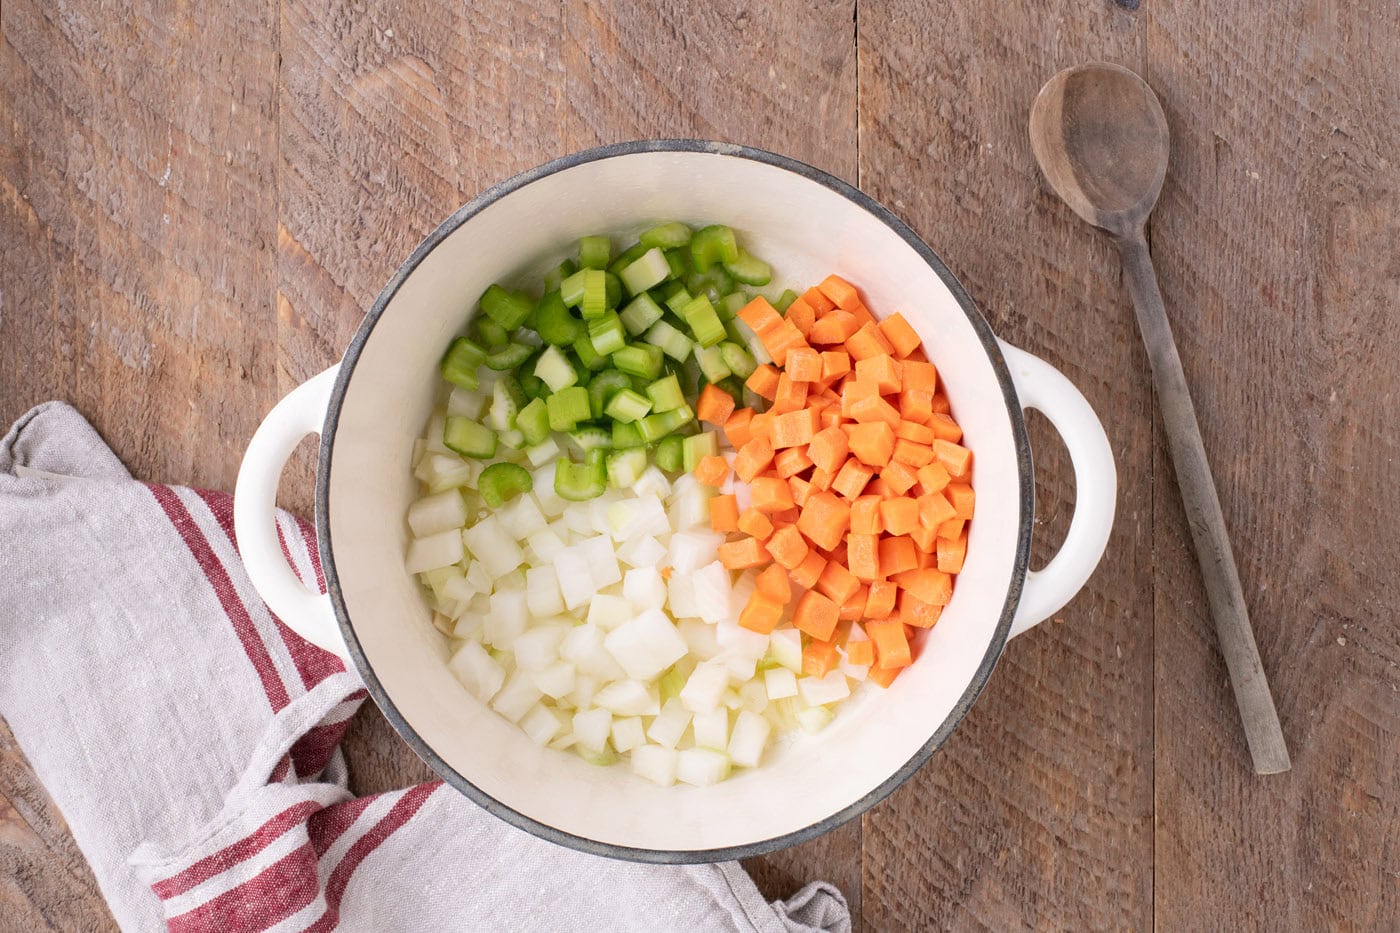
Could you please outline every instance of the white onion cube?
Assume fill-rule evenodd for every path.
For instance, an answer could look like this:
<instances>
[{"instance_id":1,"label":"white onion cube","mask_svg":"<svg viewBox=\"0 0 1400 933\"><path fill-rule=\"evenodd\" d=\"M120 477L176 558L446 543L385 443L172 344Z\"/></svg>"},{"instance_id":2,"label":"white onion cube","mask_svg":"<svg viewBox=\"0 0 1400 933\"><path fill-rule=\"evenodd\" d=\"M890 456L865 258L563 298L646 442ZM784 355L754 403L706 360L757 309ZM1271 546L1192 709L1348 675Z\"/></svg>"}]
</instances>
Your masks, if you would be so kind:
<instances>
[{"instance_id":1,"label":"white onion cube","mask_svg":"<svg viewBox=\"0 0 1400 933\"><path fill-rule=\"evenodd\" d=\"M800 673L802 669L802 655L801 632L794 628L777 629L769 635L769 655L779 664L792 671Z\"/></svg>"},{"instance_id":2,"label":"white onion cube","mask_svg":"<svg viewBox=\"0 0 1400 933\"><path fill-rule=\"evenodd\" d=\"M639 610L663 608L665 604L667 592L666 584L659 571L655 566L643 566L627 570L623 580L623 595L632 606Z\"/></svg>"},{"instance_id":3,"label":"white onion cube","mask_svg":"<svg viewBox=\"0 0 1400 933\"><path fill-rule=\"evenodd\" d=\"M635 680L621 680L609 684L598 690L592 699L595 705L610 710L614 715L625 716L655 715L659 707L656 696L645 684Z\"/></svg>"},{"instance_id":4,"label":"white onion cube","mask_svg":"<svg viewBox=\"0 0 1400 933\"><path fill-rule=\"evenodd\" d=\"M757 767L773 727L768 719L761 715L746 710L737 713L728 746L728 754L735 764L747 767Z\"/></svg>"},{"instance_id":5,"label":"white onion cube","mask_svg":"<svg viewBox=\"0 0 1400 933\"><path fill-rule=\"evenodd\" d=\"M611 739L614 749L620 753L625 753L645 743L646 739L643 721L639 716L620 718L613 718L611 728Z\"/></svg>"},{"instance_id":6,"label":"white onion cube","mask_svg":"<svg viewBox=\"0 0 1400 933\"><path fill-rule=\"evenodd\" d=\"M663 497L669 496L672 488L672 484L662 471L654 465L649 465L631 489L639 496L652 495Z\"/></svg>"},{"instance_id":7,"label":"white onion cube","mask_svg":"<svg viewBox=\"0 0 1400 933\"><path fill-rule=\"evenodd\" d=\"M692 585L696 612L701 619L712 624L732 618L730 600L731 584L729 572L717 559L695 571L692 578Z\"/></svg>"},{"instance_id":8,"label":"white onion cube","mask_svg":"<svg viewBox=\"0 0 1400 933\"><path fill-rule=\"evenodd\" d=\"M501 688L506 678L506 671L478 642L467 641L454 653L448 663L449 669L469 692L483 703L489 702Z\"/></svg>"},{"instance_id":9,"label":"white onion cube","mask_svg":"<svg viewBox=\"0 0 1400 933\"><path fill-rule=\"evenodd\" d=\"M617 550L617 558L630 567L657 567L663 563L667 554L667 548L651 535L625 541Z\"/></svg>"},{"instance_id":10,"label":"white onion cube","mask_svg":"<svg viewBox=\"0 0 1400 933\"><path fill-rule=\"evenodd\" d=\"M692 713L673 697L663 705L660 712L653 720L647 730L647 738L652 742L668 748L675 748L683 736L692 719Z\"/></svg>"},{"instance_id":11,"label":"white onion cube","mask_svg":"<svg viewBox=\"0 0 1400 933\"><path fill-rule=\"evenodd\" d=\"M718 655L719 651L716 627L698 620L686 620L678 623L677 627L687 644L690 655L699 661L706 661Z\"/></svg>"},{"instance_id":12,"label":"white onion cube","mask_svg":"<svg viewBox=\"0 0 1400 933\"><path fill-rule=\"evenodd\" d=\"M784 667L777 667L765 671L764 684L770 701L796 696L798 692L796 675L790 670Z\"/></svg>"},{"instance_id":13,"label":"white onion cube","mask_svg":"<svg viewBox=\"0 0 1400 933\"><path fill-rule=\"evenodd\" d=\"M485 620L483 636L486 642L493 647L500 649L508 649L525 630L528 620L528 610L524 591L519 590L504 590L494 593L490 598L490 611Z\"/></svg>"},{"instance_id":14,"label":"white onion cube","mask_svg":"<svg viewBox=\"0 0 1400 933\"><path fill-rule=\"evenodd\" d=\"M560 551L566 547L566 543L555 531L552 526L548 526L532 534L525 540L528 551L533 553L541 564L551 563Z\"/></svg>"},{"instance_id":15,"label":"white onion cube","mask_svg":"<svg viewBox=\"0 0 1400 933\"><path fill-rule=\"evenodd\" d=\"M669 618L661 611L653 609L644 612L610 632L605 639L605 646L631 678L650 681L686 654L688 647Z\"/></svg>"},{"instance_id":16,"label":"white onion cube","mask_svg":"<svg viewBox=\"0 0 1400 933\"><path fill-rule=\"evenodd\" d=\"M675 750L657 745L644 745L632 749L631 762L634 773L661 786L671 786L676 782L678 766L678 754Z\"/></svg>"},{"instance_id":17,"label":"white onion cube","mask_svg":"<svg viewBox=\"0 0 1400 933\"><path fill-rule=\"evenodd\" d=\"M682 782L696 786L709 786L724 780L730 773L730 759L726 753L706 748L693 748L678 752L676 756L676 778Z\"/></svg>"},{"instance_id":18,"label":"white onion cube","mask_svg":"<svg viewBox=\"0 0 1400 933\"><path fill-rule=\"evenodd\" d=\"M490 706L512 723L517 723L542 696L542 692L537 688L526 672L518 670L510 675L505 684L492 700Z\"/></svg>"},{"instance_id":19,"label":"white onion cube","mask_svg":"<svg viewBox=\"0 0 1400 933\"><path fill-rule=\"evenodd\" d=\"M717 559L719 546L724 543L725 536L710 532L687 531L674 534L671 538L668 557L668 562L677 574L691 574Z\"/></svg>"},{"instance_id":20,"label":"white onion cube","mask_svg":"<svg viewBox=\"0 0 1400 933\"><path fill-rule=\"evenodd\" d=\"M521 495L509 501L498 514L502 527L518 541L522 541L546 527L547 521L533 496Z\"/></svg>"},{"instance_id":21,"label":"white onion cube","mask_svg":"<svg viewBox=\"0 0 1400 933\"><path fill-rule=\"evenodd\" d=\"M560 713L536 703L520 720L519 726L536 744L544 746L564 730L564 723Z\"/></svg>"},{"instance_id":22,"label":"white onion cube","mask_svg":"<svg viewBox=\"0 0 1400 933\"><path fill-rule=\"evenodd\" d=\"M545 695L557 700L571 694L575 688L577 671L574 666L564 661L557 661L544 667L529 671L533 683Z\"/></svg>"},{"instance_id":23,"label":"white onion cube","mask_svg":"<svg viewBox=\"0 0 1400 933\"><path fill-rule=\"evenodd\" d=\"M697 666L688 679L678 695L681 702L687 709L697 713L708 713L719 706L729 682L729 674L724 665L711 660Z\"/></svg>"},{"instance_id":24,"label":"white onion cube","mask_svg":"<svg viewBox=\"0 0 1400 933\"><path fill-rule=\"evenodd\" d=\"M467 522L467 514L465 502L459 489L454 488L418 499L410 505L407 515L408 522L414 536L420 538L454 529L459 529Z\"/></svg>"},{"instance_id":25,"label":"white onion cube","mask_svg":"<svg viewBox=\"0 0 1400 933\"><path fill-rule=\"evenodd\" d=\"M581 542L577 547L581 549L593 573L598 590L622 581L622 574L611 538L605 534L599 534Z\"/></svg>"},{"instance_id":26,"label":"white onion cube","mask_svg":"<svg viewBox=\"0 0 1400 933\"><path fill-rule=\"evenodd\" d=\"M822 677L803 677L798 679L799 695L806 706L821 706L843 700L850 695L849 684L844 674L838 670L832 670Z\"/></svg>"},{"instance_id":27,"label":"white onion cube","mask_svg":"<svg viewBox=\"0 0 1400 933\"><path fill-rule=\"evenodd\" d=\"M692 724L695 745L722 751L727 748L729 740L729 711L722 706L708 712L695 714Z\"/></svg>"},{"instance_id":28,"label":"white onion cube","mask_svg":"<svg viewBox=\"0 0 1400 933\"><path fill-rule=\"evenodd\" d=\"M580 745L595 752L602 752L607 742L612 728L612 715L607 709L595 708L590 710L576 713L572 720L573 731Z\"/></svg>"},{"instance_id":29,"label":"white onion cube","mask_svg":"<svg viewBox=\"0 0 1400 933\"><path fill-rule=\"evenodd\" d=\"M555 662L559 657L559 647L567 629L563 625L552 623L534 625L519 635L511 645L517 666L526 670L539 670Z\"/></svg>"},{"instance_id":30,"label":"white onion cube","mask_svg":"<svg viewBox=\"0 0 1400 933\"><path fill-rule=\"evenodd\" d=\"M473 556L480 562L487 573L494 579L507 575L523 562L523 553L516 540L504 530L496 516L491 515L463 531L462 538Z\"/></svg>"},{"instance_id":31,"label":"white onion cube","mask_svg":"<svg viewBox=\"0 0 1400 933\"><path fill-rule=\"evenodd\" d=\"M450 566L461 561L463 554L461 533L453 528L445 531L410 541L405 558L405 569L410 573L415 574Z\"/></svg>"},{"instance_id":32,"label":"white onion cube","mask_svg":"<svg viewBox=\"0 0 1400 933\"><path fill-rule=\"evenodd\" d=\"M667 583L668 590L667 605L672 615L679 619L684 618L698 618L698 611L695 602L694 584L692 575L674 571Z\"/></svg>"},{"instance_id":33,"label":"white onion cube","mask_svg":"<svg viewBox=\"0 0 1400 933\"><path fill-rule=\"evenodd\" d=\"M599 594L590 601L586 622L597 626L604 631L610 631L635 617L637 613L630 601L623 597L604 594Z\"/></svg>"},{"instance_id":34,"label":"white onion cube","mask_svg":"<svg viewBox=\"0 0 1400 933\"><path fill-rule=\"evenodd\" d=\"M563 612L565 608L554 567L549 566L533 567L526 571L525 592L529 612L536 617L556 615Z\"/></svg>"}]
</instances>

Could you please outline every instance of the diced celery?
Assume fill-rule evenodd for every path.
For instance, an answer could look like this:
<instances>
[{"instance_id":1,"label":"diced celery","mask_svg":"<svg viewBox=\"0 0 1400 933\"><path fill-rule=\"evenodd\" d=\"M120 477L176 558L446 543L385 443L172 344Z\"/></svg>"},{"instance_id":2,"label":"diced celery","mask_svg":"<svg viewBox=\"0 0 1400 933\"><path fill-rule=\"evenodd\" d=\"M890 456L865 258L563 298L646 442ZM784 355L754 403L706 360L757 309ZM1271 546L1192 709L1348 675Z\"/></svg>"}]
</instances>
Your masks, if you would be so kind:
<instances>
[{"instance_id":1,"label":"diced celery","mask_svg":"<svg viewBox=\"0 0 1400 933\"><path fill-rule=\"evenodd\" d=\"M678 285L666 295L665 303L668 309L677 314L692 300L692 296L684 286Z\"/></svg>"},{"instance_id":2,"label":"diced celery","mask_svg":"<svg viewBox=\"0 0 1400 933\"><path fill-rule=\"evenodd\" d=\"M716 265L704 273L693 273L686 278L685 285L693 296L705 295L713 301L717 301L734 290L735 282L722 265Z\"/></svg>"},{"instance_id":3,"label":"diced celery","mask_svg":"<svg viewBox=\"0 0 1400 933\"><path fill-rule=\"evenodd\" d=\"M509 292L494 283L482 295L479 302L482 311L492 320L509 331L519 327L531 315L535 302L527 296Z\"/></svg>"},{"instance_id":4,"label":"diced celery","mask_svg":"<svg viewBox=\"0 0 1400 933\"><path fill-rule=\"evenodd\" d=\"M661 373L664 353L660 348L649 344L631 344L612 354L612 363L619 371L649 380L655 379Z\"/></svg>"},{"instance_id":5,"label":"diced celery","mask_svg":"<svg viewBox=\"0 0 1400 933\"><path fill-rule=\"evenodd\" d=\"M723 341L726 335L725 329L709 299L702 295L695 298L682 309L681 316L693 333L697 341L704 347L714 346Z\"/></svg>"},{"instance_id":6,"label":"diced celery","mask_svg":"<svg viewBox=\"0 0 1400 933\"><path fill-rule=\"evenodd\" d=\"M651 401L651 409L656 412L668 412L682 407L685 403L685 396L675 375L669 375L648 385L646 392L648 397Z\"/></svg>"},{"instance_id":7,"label":"diced celery","mask_svg":"<svg viewBox=\"0 0 1400 933\"><path fill-rule=\"evenodd\" d=\"M691 354L694 345L690 338L668 323L663 320L655 323L647 332L643 338L644 341L658 347L668 356L678 361L683 360Z\"/></svg>"},{"instance_id":8,"label":"diced celery","mask_svg":"<svg viewBox=\"0 0 1400 933\"><path fill-rule=\"evenodd\" d=\"M559 445L551 437L546 437L544 441L529 447L525 450L525 454L531 465L537 468L554 461L560 453Z\"/></svg>"},{"instance_id":9,"label":"diced celery","mask_svg":"<svg viewBox=\"0 0 1400 933\"><path fill-rule=\"evenodd\" d=\"M682 248L674 248L672 249L667 249L664 254L671 272L671 278L678 279L687 273L687 251Z\"/></svg>"},{"instance_id":10,"label":"diced celery","mask_svg":"<svg viewBox=\"0 0 1400 933\"><path fill-rule=\"evenodd\" d=\"M568 439L573 448L579 452L585 454L595 449L610 449L612 445L611 434L608 430L592 425L583 425L568 433Z\"/></svg>"},{"instance_id":11,"label":"diced celery","mask_svg":"<svg viewBox=\"0 0 1400 933\"><path fill-rule=\"evenodd\" d=\"M571 313L557 290L548 292L537 305L533 317L533 327L544 342L556 346L566 346L572 344L583 331L583 326Z\"/></svg>"},{"instance_id":12,"label":"diced celery","mask_svg":"<svg viewBox=\"0 0 1400 933\"><path fill-rule=\"evenodd\" d=\"M486 315L478 315L473 323L474 327L483 345L489 348L497 348L506 344L509 340L509 333L506 329Z\"/></svg>"},{"instance_id":13,"label":"diced celery","mask_svg":"<svg viewBox=\"0 0 1400 933\"><path fill-rule=\"evenodd\" d=\"M750 300L749 296L741 291L735 291L726 295L715 305L717 313L722 321L729 321L736 317L739 310L748 304Z\"/></svg>"},{"instance_id":14,"label":"diced celery","mask_svg":"<svg viewBox=\"0 0 1400 933\"><path fill-rule=\"evenodd\" d=\"M515 419L520 406L513 390L518 391L518 387L508 376L498 380L493 387L492 402L487 414L487 423L493 429L499 432L510 430L515 427Z\"/></svg>"},{"instance_id":15,"label":"diced celery","mask_svg":"<svg viewBox=\"0 0 1400 933\"><path fill-rule=\"evenodd\" d=\"M531 474L521 466L511 463L499 462L487 466L478 481L478 490L487 506L494 509L499 508L509 499L521 493L530 491L533 485Z\"/></svg>"},{"instance_id":16,"label":"diced celery","mask_svg":"<svg viewBox=\"0 0 1400 933\"><path fill-rule=\"evenodd\" d=\"M584 332L572 346L573 350L584 370L581 380L590 373L605 369L609 361L609 357L599 353L594 346L588 334Z\"/></svg>"},{"instance_id":17,"label":"diced celery","mask_svg":"<svg viewBox=\"0 0 1400 933\"><path fill-rule=\"evenodd\" d=\"M736 238L733 230L725 225L711 225L703 228L694 235L690 243L690 249L692 264L696 271L704 273L717 262L736 262L740 257Z\"/></svg>"},{"instance_id":18,"label":"diced celery","mask_svg":"<svg viewBox=\"0 0 1400 933\"><path fill-rule=\"evenodd\" d=\"M443 438L444 445L461 456L479 459L489 459L495 455L497 447L497 436L492 430L472 420L458 417L450 417L446 419Z\"/></svg>"},{"instance_id":19,"label":"diced celery","mask_svg":"<svg viewBox=\"0 0 1400 933\"><path fill-rule=\"evenodd\" d=\"M671 270L661 249L653 247L619 273L622 285L633 295L640 294L669 278Z\"/></svg>"},{"instance_id":20,"label":"diced celery","mask_svg":"<svg viewBox=\"0 0 1400 933\"><path fill-rule=\"evenodd\" d=\"M580 267L587 269L606 269L611 253L611 246L610 239L605 236L586 236L580 239L578 249Z\"/></svg>"},{"instance_id":21,"label":"diced celery","mask_svg":"<svg viewBox=\"0 0 1400 933\"><path fill-rule=\"evenodd\" d=\"M734 279L747 285L756 286L763 286L770 282L772 273L771 266L767 263L740 249L737 259L723 262L723 267Z\"/></svg>"},{"instance_id":22,"label":"diced celery","mask_svg":"<svg viewBox=\"0 0 1400 933\"><path fill-rule=\"evenodd\" d=\"M620 311L620 319L629 334L635 336L643 333L662 317L664 312L651 296L646 293L641 293Z\"/></svg>"},{"instance_id":23,"label":"diced celery","mask_svg":"<svg viewBox=\"0 0 1400 933\"><path fill-rule=\"evenodd\" d=\"M657 466L669 472L679 472L682 468L683 462L684 438L677 436L670 436L662 439L657 446L655 457Z\"/></svg>"},{"instance_id":24,"label":"diced celery","mask_svg":"<svg viewBox=\"0 0 1400 933\"><path fill-rule=\"evenodd\" d=\"M699 348L696 352L695 357L704 376L709 382L717 382L731 375L731 371L724 361L722 345Z\"/></svg>"},{"instance_id":25,"label":"diced celery","mask_svg":"<svg viewBox=\"0 0 1400 933\"><path fill-rule=\"evenodd\" d=\"M628 388L616 393L606 405L605 413L616 421L627 423L638 421L649 413L653 404L646 398Z\"/></svg>"},{"instance_id":26,"label":"diced celery","mask_svg":"<svg viewBox=\"0 0 1400 933\"><path fill-rule=\"evenodd\" d=\"M584 463L575 463L567 459L561 459L556 462L554 482L555 492L559 497L567 501L584 501L595 498L603 493L606 487L605 455L603 449L596 449L588 453Z\"/></svg>"},{"instance_id":27,"label":"diced celery","mask_svg":"<svg viewBox=\"0 0 1400 933\"><path fill-rule=\"evenodd\" d=\"M644 440L649 443L656 442L694 419L694 413L688 406L684 405L680 408L648 415L638 423Z\"/></svg>"},{"instance_id":28,"label":"diced celery","mask_svg":"<svg viewBox=\"0 0 1400 933\"><path fill-rule=\"evenodd\" d=\"M484 362L486 355L484 349L465 337L458 337L451 344L440 365L440 371L444 379L453 384L472 391L479 387L478 367Z\"/></svg>"},{"instance_id":29,"label":"diced celery","mask_svg":"<svg viewBox=\"0 0 1400 933\"><path fill-rule=\"evenodd\" d=\"M692 472L703 457L719 454L718 437L714 432L705 432L682 439L682 469L686 472Z\"/></svg>"},{"instance_id":30,"label":"diced celery","mask_svg":"<svg viewBox=\"0 0 1400 933\"><path fill-rule=\"evenodd\" d=\"M587 280L586 271L582 269L565 278L561 283L560 288L561 298L567 307L577 307L581 304L584 296L585 284Z\"/></svg>"},{"instance_id":31,"label":"diced celery","mask_svg":"<svg viewBox=\"0 0 1400 933\"><path fill-rule=\"evenodd\" d=\"M630 388L631 382L626 374L615 370L605 370L592 377L588 386L591 414L594 419L602 417L607 404L618 392Z\"/></svg>"},{"instance_id":32,"label":"diced celery","mask_svg":"<svg viewBox=\"0 0 1400 933\"><path fill-rule=\"evenodd\" d=\"M640 237L640 244L649 248L656 247L667 249L684 246L689 243L693 235L691 229L683 223L673 221L655 226L642 233Z\"/></svg>"},{"instance_id":33,"label":"diced celery","mask_svg":"<svg viewBox=\"0 0 1400 933\"><path fill-rule=\"evenodd\" d=\"M799 297L792 289L786 289L781 293L777 299L772 302L773 307L780 312L785 312L790 305Z\"/></svg>"},{"instance_id":34,"label":"diced celery","mask_svg":"<svg viewBox=\"0 0 1400 933\"><path fill-rule=\"evenodd\" d=\"M587 321L602 317L610 306L607 297L607 273L599 269L585 269L579 274L584 277L583 281L584 291L579 306L583 318Z\"/></svg>"},{"instance_id":35,"label":"diced celery","mask_svg":"<svg viewBox=\"0 0 1400 933\"><path fill-rule=\"evenodd\" d=\"M575 263L569 259L565 259L557 266L544 275L544 287L546 292L552 292L558 290L563 280L577 271Z\"/></svg>"},{"instance_id":36,"label":"diced celery","mask_svg":"<svg viewBox=\"0 0 1400 933\"><path fill-rule=\"evenodd\" d=\"M612 424L612 445L614 449L645 448L646 444L641 435L640 428L635 424L614 420Z\"/></svg>"},{"instance_id":37,"label":"diced celery","mask_svg":"<svg viewBox=\"0 0 1400 933\"><path fill-rule=\"evenodd\" d=\"M638 480L648 464L647 456L645 450L640 448L614 451L606 457L606 470L609 481L615 488L628 489Z\"/></svg>"},{"instance_id":38,"label":"diced celery","mask_svg":"<svg viewBox=\"0 0 1400 933\"><path fill-rule=\"evenodd\" d=\"M609 262L606 270L615 275L619 275L621 271L648 251L649 247L639 243L635 243Z\"/></svg>"},{"instance_id":39,"label":"diced celery","mask_svg":"<svg viewBox=\"0 0 1400 933\"><path fill-rule=\"evenodd\" d=\"M549 437L550 428L546 402L539 398L534 398L516 414L516 429L520 431L524 437L526 443L531 446L539 445Z\"/></svg>"},{"instance_id":40,"label":"diced celery","mask_svg":"<svg viewBox=\"0 0 1400 933\"><path fill-rule=\"evenodd\" d=\"M547 397L546 403L549 425L553 431L570 431L580 422L587 420L590 416L588 392L583 387L574 385L562 389Z\"/></svg>"},{"instance_id":41,"label":"diced celery","mask_svg":"<svg viewBox=\"0 0 1400 933\"><path fill-rule=\"evenodd\" d=\"M557 347L549 346L541 355L536 365L534 374L542 380L555 393L575 384L579 379L571 363Z\"/></svg>"},{"instance_id":42,"label":"diced celery","mask_svg":"<svg viewBox=\"0 0 1400 933\"><path fill-rule=\"evenodd\" d=\"M588 323L588 335L594 351L603 356L609 355L625 346L625 330L616 312L606 311L602 316Z\"/></svg>"},{"instance_id":43,"label":"diced celery","mask_svg":"<svg viewBox=\"0 0 1400 933\"><path fill-rule=\"evenodd\" d=\"M485 361L486 366L495 371L509 371L515 369L526 361L534 351L533 347L518 343L507 343L506 345L488 355Z\"/></svg>"},{"instance_id":44,"label":"diced celery","mask_svg":"<svg viewBox=\"0 0 1400 933\"><path fill-rule=\"evenodd\" d=\"M718 348L722 351L724 364L732 374L742 379L746 379L757 369L757 364L752 355L739 345L735 343L726 341L720 344Z\"/></svg>"}]
</instances>

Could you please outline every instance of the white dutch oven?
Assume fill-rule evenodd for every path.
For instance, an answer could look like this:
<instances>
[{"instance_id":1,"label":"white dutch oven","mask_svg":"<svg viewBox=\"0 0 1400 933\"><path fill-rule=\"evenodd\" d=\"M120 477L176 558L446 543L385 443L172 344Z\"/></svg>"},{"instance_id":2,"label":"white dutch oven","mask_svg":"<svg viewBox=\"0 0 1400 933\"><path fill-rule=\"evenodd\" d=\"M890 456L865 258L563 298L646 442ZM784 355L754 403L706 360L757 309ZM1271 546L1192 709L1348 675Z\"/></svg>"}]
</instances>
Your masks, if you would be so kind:
<instances>
[{"instance_id":1,"label":"white dutch oven","mask_svg":"<svg viewBox=\"0 0 1400 933\"><path fill-rule=\"evenodd\" d=\"M1025 631L1063 606L1086 582L1107 543L1114 510L1116 476L1108 439L1088 403L1058 370L998 340L962 288L928 246L891 213L851 186L804 164L759 150L699 141L649 141L599 148L553 161L490 189L454 214L420 245L379 295L340 363L293 391L273 409L250 443L236 487L235 527L250 577L273 611L305 638L348 659L399 734L450 784L492 813L543 838L594 853L643 861L688 862L744 857L810 839L863 812L907 779L944 741L981 691L1009 637ZM974 458L977 511L956 593L913 664L887 691L872 687L848 703L825 731L772 748L764 765L710 788L657 787L619 767L596 768L569 754L539 747L465 691L447 670L448 642L433 626L425 599L404 566L406 508L416 493L409 457L435 397L438 358L487 284L555 265L581 235L604 231L625 235L670 219L731 224L749 249L773 263L778 282L801 286L835 272L859 285L877 316L899 310L916 328L939 371ZM1028 571L1035 483L1022 409L1042 410L1063 438L1074 468L1077 505L1064 545L1042 572ZM321 433L315 521L329 596L307 591L284 562L272 515L281 466L302 436Z\"/></svg>"}]
</instances>

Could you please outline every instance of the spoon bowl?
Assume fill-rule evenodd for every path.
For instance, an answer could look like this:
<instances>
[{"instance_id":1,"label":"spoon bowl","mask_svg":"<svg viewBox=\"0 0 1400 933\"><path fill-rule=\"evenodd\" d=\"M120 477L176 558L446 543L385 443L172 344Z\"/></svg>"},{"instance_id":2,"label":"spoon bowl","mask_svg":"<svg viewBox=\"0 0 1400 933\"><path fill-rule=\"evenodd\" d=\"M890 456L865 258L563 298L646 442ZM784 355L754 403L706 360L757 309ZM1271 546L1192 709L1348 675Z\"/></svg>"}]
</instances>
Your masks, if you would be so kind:
<instances>
[{"instance_id":1,"label":"spoon bowl","mask_svg":"<svg viewBox=\"0 0 1400 933\"><path fill-rule=\"evenodd\" d=\"M1157 200L1166 173L1170 143L1167 122L1155 93L1136 73L1110 63L1092 63L1060 71L1044 85L1033 104L1030 117L1030 135L1034 154L1053 190L1084 220L1117 236L1129 236L1141 228Z\"/></svg>"}]
</instances>

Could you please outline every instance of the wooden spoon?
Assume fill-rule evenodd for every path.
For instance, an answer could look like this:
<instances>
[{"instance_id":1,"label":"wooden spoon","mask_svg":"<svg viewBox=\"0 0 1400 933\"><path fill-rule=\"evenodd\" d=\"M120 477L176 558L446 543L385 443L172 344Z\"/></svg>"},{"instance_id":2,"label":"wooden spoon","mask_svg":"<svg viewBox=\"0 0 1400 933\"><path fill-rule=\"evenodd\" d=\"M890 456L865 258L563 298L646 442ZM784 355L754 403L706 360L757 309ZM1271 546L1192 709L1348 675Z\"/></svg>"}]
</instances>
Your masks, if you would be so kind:
<instances>
[{"instance_id":1,"label":"wooden spoon","mask_svg":"<svg viewBox=\"0 0 1400 933\"><path fill-rule=\"evenodd\" d=\"M1156 94L1133 72L1113 64L1095 63L1060 71L1043 86L1032 107L1029 127L1032 149L1052 188L1079 216L1110 234L1119 248L1142 337L1148 352L1159 405L1222 652L1229 671L1256 773L1267 774L1289 770L1290 759L1251 628L1234 558L1185 377L1161 298L1143 228L1158 197L1168 164L1170 134Z\"/></svg>"}]
</instances>

